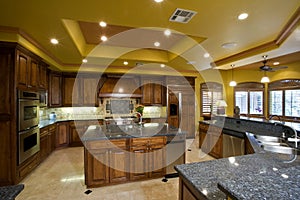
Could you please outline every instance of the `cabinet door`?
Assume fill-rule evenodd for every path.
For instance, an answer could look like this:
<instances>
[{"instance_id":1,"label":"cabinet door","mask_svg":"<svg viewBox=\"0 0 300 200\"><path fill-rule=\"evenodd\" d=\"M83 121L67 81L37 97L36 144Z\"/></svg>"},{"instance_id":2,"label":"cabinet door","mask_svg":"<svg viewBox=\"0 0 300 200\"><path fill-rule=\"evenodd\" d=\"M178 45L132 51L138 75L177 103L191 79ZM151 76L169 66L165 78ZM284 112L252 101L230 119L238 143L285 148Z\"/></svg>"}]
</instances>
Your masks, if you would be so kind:
<instances>
[{"instance_id":1,"label":"cabinet door","mask_svg":"<svg viewBox=\"0 0 300 200\"><path fill-rule=\"evenodd\" d=\"M163 149L164 145L164 144L157 143L159 144L152 144L149 148L149 159L150 169L150 174L149 176L153 178L157 177L161 177L165 175L166 171L166 153L164 147Z\"/></svg>"},{"instance_id":2,"label":"cabinet door","mask_svg":"<svg viewBox=\"0 0 300 200\"><path fill-rule=\"evenodd\" d=\"M68 122L62 122L57 124L56 139L56 147L59 147L68 146L69 142L69 126Z\"/></svg>"},{"instance_id":3,"label":"cabinet door","mask_svg":"<svg viewBox=\"0 0 300 200\"><path fill-rule=\"evenodd\" d=\"M71 125L70 123L69 129L70 137L69 135L70 139L70 146L83 146L83 144L81 140L81 136L84 132L85 128L84 126L75 126L73 122Z\"/></svg>"},{"instance_id":4,"label":"cabinet door","mask_svg":"<svg viewBox=\"0 0 300 200\"><path fill-rule=\"evenodd\" d=\"M38 75L38 61L32 58L30 60L30 64L29 69L27 74L28 78L28 83L27 87L30 88L37 88L38 84L38 79L37 81Z\"/></svg>"},{"instance_id":5,"label":"cabinet door","mask_svg":"<svg viewBox=\"0 0 300 200\"><path fill-rule=\"evenodd\" d=\"M62 100L61 95L62 87L61 89L62 82L62 78L61 74L57 73L50 73L49 78L49 106L52 107L57 107L62 106Z\"/></svg>"},{"instance_id":6,"label":"cabinet door","mask_svg":"<svg viewBox=\"0 0 300 200\"><path fill-rule=\"evenodd\" d=\"M97 78L83 78L83 105L88 106L98 106L97 90L98 80Z\"/></svg>"},{"instance_id":7,"label":"cabinet door","mask_svg":"<svg viewBox=\"0 0 300 200\"><path fill-rule=\"evenodd\" d=\"M109 183L109 167L103 163L109 163L109 154L108 150L104 149L101 149L96 151L92 151L92 155L86 148L84 148L85 158L85 162L86 162L84 166L85 168L85 173L87 177L86 176L85 182L87 186L87 187L94 186L92 187L98 186L105 185Z\"/></svg>"},{"instance_id":8,"label":"cabinet door","mask_svg":"<svg viewBox=\"0 0 300 200\"><path fill-rule=\"evenodd\" d=\"M29 56L28 56L20 51L17 51L17 63L16 61L17 74L18 88L21 89L27 88L28 80L27 81L27 76L29 68L30 60Z\"/></svg>"},{"instance_id":9,"label":"cabinet door","mask_svg":"<svg viewBox=\"0 0 300 200\"><path fill-rule=\"evenodd\" d=\"M56 125L54 124L55 125L50 125L49 128L49 148L50 146L49 153L50 153L54 151L56 147Z\"/></svg>"},{"instance_id":10,"label":"cabinet door","mask_svg":"<svg viewBox=\"0 0 300 200\"><path fill-rule=\"evenodd\" d=\"M144 79L146 80L142 80L142 93L143 95L142 100L142 104L147 105L151 105L152 103L153 93L152 95L153 90L152 87L151 80Z\"/></svg>"},{"instance_id":11,"label":"cabinet door","mask_svg":"<svg viewBox=\"0 0 300 200\"><path fill-rule=\"evenodd\" d=\"M188 132L186 136L188 138L195 138L195 97L194 93L192 94L188 94L182 93L182 100L181 117L181 121L180 128Z\"/></svg>"},{"instance_id":12,"label":"cabinet door","mask_svg":"<svg viewBox=\"0 0 300 200\"><path fill-rule=\"evenodd\" d=\"M127 151L125 149L121 149L117 148L118 149L111 149L110 152L110 162L109 175L110 183L112 183L125 182L129 180L128 174L129 158Z\"/></svg>"},{"instance_id":13,"label":"cabinet door","mask_svg":"<svg viewBox=\"0 0 300 200\"><path fill-rule=\"evenodd\" d=\"M40 63L38 67L38 84L40 89L46 90L48 89L47 86L48 86L47 81L47 65L43 63Z\"/></svg>"},{"instance_id":14,"label":"cabinet door","mask_svg":"<svg viewBox=\"0 0 300 200\"><path fill-rule=\"evenodd\" d=\"M82 103L81 99L82 99L81 95L80 94L81 91L80 86L80 79L75 77L64 77L63 82L63 106L81 105Z\"/></svg>"},{"instance_id":15,"label":"cabinet door","mask_svg":"<svg viewBox=\"0 0 300 200\"><path fill-rule=\"evenodd\" d=\"M155 81L155 84L154 82L152 86L153 88L153 104L163 104L162 91L163 91L162 87L163 89L162 83L163 85L162 81Z\"/></svg>"},{"instance_id":16,"label":"cabinet door","mask_svg":"<svg viewBox=\"0 0 300 200\"><path fill-rule=\"evenodd\" d=\"M148 149L146 146L143 146L139 147L131 147L130 153L131 151L130 158L130 180L138 180L145 179L149 177L149 172L148 174L149 168L148 157L147 155Z\"/></svg>"},{"instance_id":17,"label":"cabinet door","mask_svg":"<svg viewBox=\"0 0 300 200\"><path fill-rule=\"evenodd\" d=\"M47 127L46 128L40 129L40 162L41 162L46 159L48 155L49 144L48 140L49 142L48 131L49 131Z\"/></svg>"}]
</instances>

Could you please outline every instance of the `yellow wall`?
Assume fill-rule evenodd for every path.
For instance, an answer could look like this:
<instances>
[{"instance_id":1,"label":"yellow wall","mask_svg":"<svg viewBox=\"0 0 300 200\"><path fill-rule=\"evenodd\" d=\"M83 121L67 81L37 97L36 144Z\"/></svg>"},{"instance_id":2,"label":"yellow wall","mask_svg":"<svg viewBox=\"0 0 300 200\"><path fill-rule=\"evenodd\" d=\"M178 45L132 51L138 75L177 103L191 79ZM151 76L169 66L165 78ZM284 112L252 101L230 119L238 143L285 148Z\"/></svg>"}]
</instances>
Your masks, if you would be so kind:
<instances>
[{"instance_id":1,"label":"yellow wall","mask_svg":"<svg viewBox=\"0 0 300 200\"><path fill-rule=\"evenodd\" d=\"M275 72L267 72L267 76L270 78L270 82L285 79L300 79L300 62L296 62L287 65L285 65L289 67L287 69L279 70ZM235 69L234 72L234 79L237 83L248 82L260 82L261 79L263 75L263 72L258 70L241 70ZM228 70L224 73L222 73L224 82L224 89L226 96L226 101L228 105L226 112L227 115L233 115L234 94L233 96L233 94L234 88L229 86L229 82L231 81L231 70ZM265 97L265 116L267 113L267 98L268 100L267 94L268 96L267 90L267 86L266 84Z\"/></svg>"}]
</instances>

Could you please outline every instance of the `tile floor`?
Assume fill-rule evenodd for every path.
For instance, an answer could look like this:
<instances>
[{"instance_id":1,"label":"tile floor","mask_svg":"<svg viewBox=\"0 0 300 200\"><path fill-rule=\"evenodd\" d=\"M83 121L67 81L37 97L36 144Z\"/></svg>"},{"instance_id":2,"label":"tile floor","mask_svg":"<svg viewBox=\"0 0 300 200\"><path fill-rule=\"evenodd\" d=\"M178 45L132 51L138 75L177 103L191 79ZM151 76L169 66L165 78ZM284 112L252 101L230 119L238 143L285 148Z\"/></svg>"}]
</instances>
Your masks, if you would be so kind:
<instances>
[{"instance_id":1,"label":"tile floor","mask_svg":"<svg viewBox=\"0 0 300 200\"><path fill-rule=\"evenodd\" d=\"M167 181L169 182L161 182L162 178L150 180L117 185L89 189L92 191L89 195L84 193L88 190L84 184L83 150L83 147L75 147L55 151L27 177L21 182L25 184L25 189L17 196L16 200L52 200L56 199L69 200L67 199L78 200L86 199L93 200L117 200L121 199L132 200L174 200L178 199L178 178L172 178ZM186 158L186 162L199 162L213 159L213 158L205 154L198 149L198 136L195 140L187 139L187 145Z\"/></svg>"}]
</instances>

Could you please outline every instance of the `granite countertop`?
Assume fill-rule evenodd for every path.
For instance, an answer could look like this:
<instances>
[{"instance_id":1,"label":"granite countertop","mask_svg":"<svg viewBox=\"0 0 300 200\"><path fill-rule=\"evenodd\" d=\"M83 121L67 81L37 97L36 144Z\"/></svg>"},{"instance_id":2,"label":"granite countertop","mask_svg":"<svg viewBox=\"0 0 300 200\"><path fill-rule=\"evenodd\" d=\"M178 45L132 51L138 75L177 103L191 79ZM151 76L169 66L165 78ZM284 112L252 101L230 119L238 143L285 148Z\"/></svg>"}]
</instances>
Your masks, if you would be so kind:
<instances>
[{"instance_id":1,"label":"granite countertop","mask_svg":"<svg viewBox=\"0 0 300 200\"><path fill-rule=\"evenodd\" d=\"M175 168L188 186L194 188L198 196L203 196L207 199L227 199L226 195L236 199L300 199L300 158L296 156L294 157L288 155L275 153L264 151L257 145L254 144L253 141L247 133L251 144L256 153L247 155L220 159L203 162L180 165L175 166Z\"/></svg>"},{"instance_id":2,"label":"granite countertop","mask_svg":"<svg viewBox=\"0 0 300 200\"><path fill-rule=\"evenodd\" d=\"M87 118L59 118L53 119L49 120L51 119L41 120L39 122L39 128L43 128L49 125L50 125L60 122L72 121L76 120L80 121L93 120L102 120L105 118L101 117L89 117Z\"/></svg>"},{"instance_id":3,"label":"granite countertop","mask_svg":"<svg viewBox=\"0 0 300 200\"><path fill-rule=\"evenodd\" d=\"M187 133L177 128L174 128L165 123L145 123L141 125L136 124L128 125L117 125L109 130L106 126L107 125L97 125L89 126L87 130L81 138L83 142L84 141L102 140L109 139L135 138L151 137L162 136L171 136L184 135Z\"/></svg>"}]
</instances>

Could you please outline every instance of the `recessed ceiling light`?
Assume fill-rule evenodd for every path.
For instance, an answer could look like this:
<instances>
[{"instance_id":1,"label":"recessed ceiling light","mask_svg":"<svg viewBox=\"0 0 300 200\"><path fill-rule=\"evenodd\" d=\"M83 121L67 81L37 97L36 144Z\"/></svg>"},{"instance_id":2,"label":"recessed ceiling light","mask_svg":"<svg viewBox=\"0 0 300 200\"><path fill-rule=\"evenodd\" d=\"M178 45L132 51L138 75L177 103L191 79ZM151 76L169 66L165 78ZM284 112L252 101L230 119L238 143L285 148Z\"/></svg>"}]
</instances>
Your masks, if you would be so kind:
<instances>
[{"instance_id":1,"label":"recessed ceiling light","mask_svg":"<svg viewBox=\"0 0 300 200\"><path fill-rule=\"evenodd\" d=\"M124 65L128 65L128 62L126 61L123 62Z\"/></svg>"},{"instance_id":2,"label":"recessed ceiling light","mask_svg":"<svg viewBox=\"0 0 300 200\"><path fill-rule=\"evenodd\" d=\"M89 61L87 59L83 59L82 61L83 63L87 63Z\"/></svg>"},{"instance_id":3,"label":"recessed ceiling light","mask_svg":"<svg viewBox=\"0 0 300 200\"><path fill-rule=\"evenodd\" d=\"M165 1L163 0L153 0L158 3Z\"/></svg>"},{"instance_id":4,"label":"recessed ceiling light","mask_svg":"<svg viewBox=\"0 0 300 200\"><path fill-rule=\"evenodd\" d=\"M203 58L209 58L210 56L210 54L209 53L205 53L203 56L205 57Z\"/></svg>"},{"instance_id":5,"label":"recessed ceiling light","mask_svg":"<svg viewBox=\"0 0 300 200\"><path fill-rule=\"evenodd\" d=\"M169 36L171 35L171 31L168 29L167 29L164 31L164 35Z\"/></svg>"},{"instance_id":6,"label":"recessed ceiling light","mask_svg":"<svg viewBox=\"0 0 300 200\"><path fill-rule=\"evenodd\" d=\"M240 20L246 20L244 19L248 18L248 13L243 13L239 15L238 18Z\"/></svg>"},{"instance_id":7,"label":"recessed ceiling light","mask_svg":"<svg viewBox=\"0 0 300 200\"><path fill-rule=\"evenodd\" d=\"M163 68L165 67L165 64L160 64L160 67Z\"/></svg>"},{"instance_id":8,"label":"recessed ceiling light","mask_svg":"<svg viewBox=\"0 0 300 200\"><path fill-rule=\"evenodd\" d=\"M53 38L49 41L53 44L58 44L59 43L57 39Z\"/></svg>"},{"instance_id":9,"label":"recessed ceiling light","mask_svg":"<svg viewBox=\"0 0 300 200\"><path fill-rule=\"evenodd\" d=\"M107 25L107 23L103 21L102 21L98 24L102 27L106 27Z\"/></svg>"},{"instance_id":10,"label":"recessed ceiling light","mask_svg":"<svg viewBox=\"0 0 300 200\"><path fill-rule=\"evenodd\" d=\"M155 42L154 45L154 46L159 47L160 45L160 43L159 42Z\"/></svg>"},{"instance_id":11,"label":"recessed ceiling light","mask_svg":"<svg viewBox=\"0 0 300 200\"><path fill-rule=\"evenodd\" d=\"M107 37L105 36L101 36L101 40L104 42L107 41Z\"/></svg>"},{"instance_id":12,"label":"recessed ceiling light","mask_svg":"<svg viewBox=\"0 0 300 200\"><path fill-rule=\"evenodd\" d=\"M227 49L231 49L237 46L237 43L233 42L227 42L229 43L225 43L221 45L222 47L223 48Z\"/></svg>"},{"instance_id":13,"label":"recessed ceiling light","mask_svg":"<svg viewBox=\"0 0 300 200\"><path fill-rule=\"evenodd\" d=\"M274 62L273 65L279 65L281 63L279 62Z\"/></svg>"}]
</instances>

